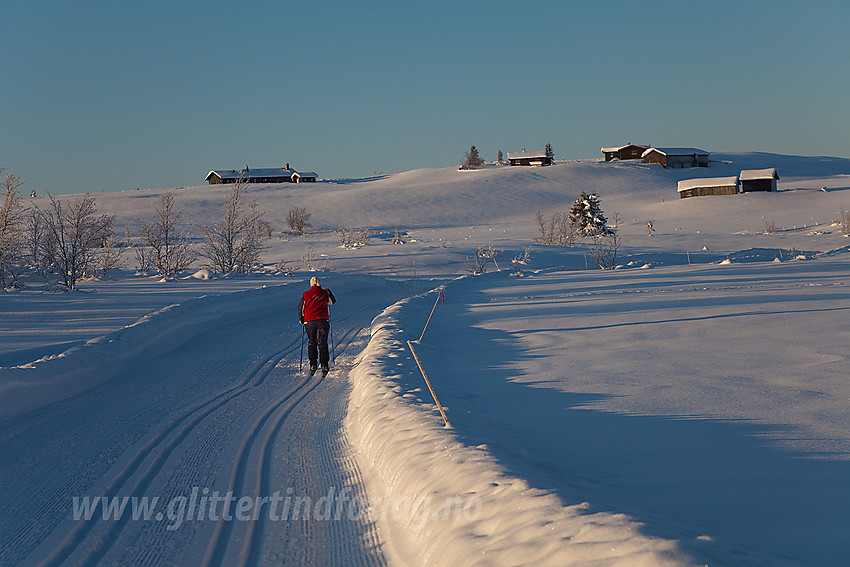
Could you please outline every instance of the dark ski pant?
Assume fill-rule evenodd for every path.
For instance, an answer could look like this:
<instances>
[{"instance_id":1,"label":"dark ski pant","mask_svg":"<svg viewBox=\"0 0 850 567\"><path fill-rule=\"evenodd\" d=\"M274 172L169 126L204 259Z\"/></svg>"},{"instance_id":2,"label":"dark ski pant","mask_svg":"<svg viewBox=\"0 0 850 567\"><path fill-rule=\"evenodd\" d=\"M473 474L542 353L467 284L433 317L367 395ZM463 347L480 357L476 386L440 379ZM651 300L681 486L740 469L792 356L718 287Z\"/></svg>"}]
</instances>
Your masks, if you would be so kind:
<instances>
[{"instance_id":1,"label":"dark ski pant","mask_svg":"<svg viewBox=\"0 0 850 567\"><path fill-rule=\"evenodd\" d=\"M330 325L328 320L316 320L307 322L305 326L308 339L308 356L311 366L317 366L317 359L324 368L329 364L328 337Z\"/></svg>"}]
</instances>

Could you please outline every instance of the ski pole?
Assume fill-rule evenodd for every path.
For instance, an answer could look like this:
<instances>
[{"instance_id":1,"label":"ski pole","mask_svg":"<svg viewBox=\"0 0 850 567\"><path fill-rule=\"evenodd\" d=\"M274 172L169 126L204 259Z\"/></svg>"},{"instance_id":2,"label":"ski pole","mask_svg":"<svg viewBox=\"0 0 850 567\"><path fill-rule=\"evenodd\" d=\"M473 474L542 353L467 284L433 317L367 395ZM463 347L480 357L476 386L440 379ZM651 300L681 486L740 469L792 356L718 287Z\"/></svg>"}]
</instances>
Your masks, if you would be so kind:
<instances>
[{"instance_id":1,"label":"ski pole","mask_svg":"<svg viewBox=\"0 0 850 567\"><path fill-rule=\"evenodd\" d=\"M332 358L332 360L335 366L335 350L334 346L332 328L330 312L329 313L329 336Z\"/></svg>"},{"instance_id":2,"label":"ski pole","mask_svg":"<svg viewBox=\"0 0 850 567\"><path fill-rule=\"evenodd\" d=\"M299 365L299 372L303 372L303 359L304 341L304 337L306 334L306 330L304 324L301 324L302 331L301 336L300 362Z\"/></svg>"}]
</instances>

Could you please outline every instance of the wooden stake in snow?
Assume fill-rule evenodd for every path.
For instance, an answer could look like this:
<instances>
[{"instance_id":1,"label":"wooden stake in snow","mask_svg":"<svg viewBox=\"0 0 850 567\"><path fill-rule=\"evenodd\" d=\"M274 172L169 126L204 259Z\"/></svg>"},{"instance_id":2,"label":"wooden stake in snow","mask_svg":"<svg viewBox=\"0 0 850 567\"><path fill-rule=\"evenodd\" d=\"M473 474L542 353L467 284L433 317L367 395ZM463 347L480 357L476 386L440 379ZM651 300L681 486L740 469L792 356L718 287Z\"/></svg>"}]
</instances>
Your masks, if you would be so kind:
<instances>
[{"instance_id":1,"label":"wooden stake in snow","mask_svg":"<svg viewBox=\"0 0 850 567\"><path fill-rule=\"evenodd\" d=\"M445 303L444 288L440 288L437 299L429 315L428 319L420 337L419 341L421 341L423 338L437 305L442 297L443 303Z\"/></svg>"},{"instance_id":2,"label":"wooden stake in snow","mask_svg":"<svg viewBox=\"0 0 850 567\"><path fill-rule=\"evenodd\" d=\"M431 394L442 416L447 427L451 426L450 425L444 411L440 403L437 398L429 380L424 370L412 345L411 341L408 340L407 343L422 374L425 380Z\"/></svg>"}]
</instances>

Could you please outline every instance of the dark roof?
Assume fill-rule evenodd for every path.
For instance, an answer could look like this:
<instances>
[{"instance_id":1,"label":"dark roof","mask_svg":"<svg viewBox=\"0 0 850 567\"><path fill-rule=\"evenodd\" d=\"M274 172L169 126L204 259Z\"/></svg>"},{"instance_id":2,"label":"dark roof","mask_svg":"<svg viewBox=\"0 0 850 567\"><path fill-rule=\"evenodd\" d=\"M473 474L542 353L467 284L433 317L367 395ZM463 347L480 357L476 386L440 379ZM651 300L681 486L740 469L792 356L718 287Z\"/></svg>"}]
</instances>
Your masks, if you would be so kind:
<instances>
[{"instance_id":1,"label":"dark roof","mask_svg":"<svg viewBox=\"0 0 850 567\"><path fill-rule=\"evenodd\" d=\"M656 151L667 156L681 156L702 155L709 156L710 152L695 148L692 148L650 147L643 153L642 157L653 151Z\"/></svg>"},{"instance_id":2,"label":"dark roof","mask_svg":"<svg viewBox=\"0 0 850 567\"><path fill-rule=\"evenodd\" d=\"M215 169L210 171L204 180L209 180L211 176L215 175L222 179L235 180L241 175L244 179L261 178L278 178L291 180L293 176L318 178L318 175L314 172L305 171L299 172L292 169L278 168L260 168L252 169L248 168L243 170L227 169Z\"/></svg>"},{"instance_id":3,"label":"dark roof","mask_svg":"<svg viewBox=\"0 0 850 567\"><path fill-rule=\"evenodd\" d=\"M526 152L508 152L508 159L531 159L552 158L553 154L545 151L531 152L524 151Z\"/></svg>"}]
</instances>

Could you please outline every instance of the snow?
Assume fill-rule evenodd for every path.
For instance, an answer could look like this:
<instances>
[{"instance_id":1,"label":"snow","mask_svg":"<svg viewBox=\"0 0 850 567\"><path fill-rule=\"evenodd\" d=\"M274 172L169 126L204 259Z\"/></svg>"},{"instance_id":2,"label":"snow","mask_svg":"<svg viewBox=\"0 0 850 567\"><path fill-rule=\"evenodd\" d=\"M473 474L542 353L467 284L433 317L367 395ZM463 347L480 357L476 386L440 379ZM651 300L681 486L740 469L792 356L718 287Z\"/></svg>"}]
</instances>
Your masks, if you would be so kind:
<instances>
[{"instance_id":1,"label":"snow","mask_svg":"<svg viewBox=\"0 0 850 567\"><path fill-rule=\"evenodd\" d=\"M765 168L767 169L749 170L741 170L740 177L741 181L749 181L754 180L779 178L775 168Z\"/></svg>"},{"instance_id":2,"label":"snow","mask_svg":"<svg viewBox=\"0 0 850 567\"><path fill-rule=\"evenodd\" d=\"M548 168L490 167L468 177L451 168L424 169L370 179L285 186L251 184L246 191L274 226L283 227L290 208L305 206L316 228L304 237L275 234L264 254L266 273L243 278L221 277L198 266L178 280L160 281L124 269L69 294L43 290L40 284L0 296L0 564L225 564L474 565L843 565L850 548L844 535L849 527L850 430L846 314L850 292L849 249L836 221L850 188L850 159L714 152L710 170L720 178L749 169L781 168L778 192L679 200L676 185L694 173L625 162L559 162ZM608 218L621 213L623 244L616 269L596 271L586 248L532 247L530 260L511 266L535 237L534 212L567 211L582 188L596 193ZM324 269L322 279L339 300L332 309L337 362L327 379L299 373L300 331L294 309L310 275L301 260L308 250ZM73 520L73 497L157 497L174 505L163 520ZM172 188L186 228L212 222L221 215L229 186ZM149 219L164 190L96 194L99 211L117 214L119 227ZM226 494L263 513L233 521L170 513L203 492ZM266 513L277 495L312 498L314 515L283 518ZM479 244L504 251L482 276L467 275L467 260ZM369 244L351 249L339 247L337 226L371 228ZM410 340L451 424L446 428L406 342ZM343 506L335 520L320 512L330 501ZM282 260L295 270L290 278L273 269ZM774 234L764 234L765 219L775 221ZM391 244L397 230L407 243Z\"/></svg>"}]
</instances>

